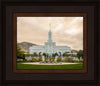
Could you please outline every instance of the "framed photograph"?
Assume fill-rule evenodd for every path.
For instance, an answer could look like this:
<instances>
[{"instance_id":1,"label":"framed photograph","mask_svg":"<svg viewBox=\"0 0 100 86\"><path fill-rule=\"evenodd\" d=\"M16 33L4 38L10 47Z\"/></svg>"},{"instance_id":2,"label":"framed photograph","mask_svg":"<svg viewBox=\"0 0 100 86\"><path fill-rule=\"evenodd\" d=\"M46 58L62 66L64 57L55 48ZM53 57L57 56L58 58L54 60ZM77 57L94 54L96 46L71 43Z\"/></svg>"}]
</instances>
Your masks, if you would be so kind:
<instances>
[{"instance_id":1,"label":"framed photograph","mask_svg":"<svg viewBox=\"0 0 100 86\"><path fill-rule=\"evenodd\" d=\"M98 22L97 24L98 18L98 7L97 3L51 3L27 2L22 3L20 2L14 3L16 2L2 2L2 38L3 38L2 43L2 53L3 53L1 61L2 61L2 80L3 84L16 84L32 85L43 84L45 85L49 83L50 84L57 84L62 85L67 83L68 84L73 84L73 86L76 84L79 85L83 85L90 84L97 85L98 81L98 69L97 71L98 65Z\"/></svg>"},{"instance_id":2,"label":"framed photograph","mask_svg":"<svg viewBox=\"0 0 100 86\"><path fill-rule=\"evenodd\" d=\"M16 73L86 73L87 71L87 14L85 13L14 13L13 21L14 21L13 36L14 42L13 47L14 51L13 58L13 71ZM52 40L54 39L55 41Z\"/></svg>"}]
</instances>

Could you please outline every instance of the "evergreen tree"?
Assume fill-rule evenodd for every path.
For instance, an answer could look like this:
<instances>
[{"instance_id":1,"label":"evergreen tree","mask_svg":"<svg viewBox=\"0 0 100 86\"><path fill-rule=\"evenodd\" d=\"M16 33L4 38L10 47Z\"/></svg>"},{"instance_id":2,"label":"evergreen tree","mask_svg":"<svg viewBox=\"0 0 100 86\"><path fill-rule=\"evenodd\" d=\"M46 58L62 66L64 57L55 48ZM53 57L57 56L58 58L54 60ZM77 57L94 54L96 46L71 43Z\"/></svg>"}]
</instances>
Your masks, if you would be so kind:
<instances>
[{"instance_id":1,"label":"evergreen tree","mask_svg":"<svg viewBox=\"0 0 100 86\"><path fill-rule=\"evenodd\" d=\"M25 52L21 50L21 48L17 42L17 58L23 58L24 59L25 58L24 54Z\"/></svg>"},{"instance_id":2,"label":"evergreen tree","mask_svg":"<svg viewBox=\"0 0 100 86\"><path fill-rule=\"evenodd\" d=\"M77 57L80 59L81 56L83 59L83 50L79 50L77 53Z\"/></svg>"},{"instance_id":3,"label":"evergreen tree","mask_svg":"<svg viewBox=\"0 0 100 86\"><path fill-rule=\"evenodd\" d=\"M54 55L54 56L58 56L58 55L57 51Z\"/></svg>"},{"instance_id":4,"label":"evergreen tree","mask_svg":"<svg viewBox=\"0 0 100 86\"><path fill-rule=\"evenodd\" d=\"M44 54L42 55L46 57L46 53L42 53Z\"/></svg>"}]
</instances>

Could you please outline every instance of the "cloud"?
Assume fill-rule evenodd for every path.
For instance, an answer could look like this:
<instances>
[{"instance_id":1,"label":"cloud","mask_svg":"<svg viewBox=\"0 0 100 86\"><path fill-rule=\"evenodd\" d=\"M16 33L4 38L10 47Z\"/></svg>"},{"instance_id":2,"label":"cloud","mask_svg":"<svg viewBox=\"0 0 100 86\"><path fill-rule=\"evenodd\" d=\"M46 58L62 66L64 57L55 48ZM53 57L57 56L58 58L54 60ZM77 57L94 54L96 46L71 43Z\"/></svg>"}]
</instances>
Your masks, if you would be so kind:
<instances>
[{"instance_id":1,"label":"cloud","mask_svg":"<svg viewBox=\"0 0 100 86\"><path fill-rule=\"evenodd\" d=\"M48 39L48 32L50 28L49 24L51 23L52 38L54 42L56 42L57 45L64 45L69 46L73 49L80 50L78 49L83 49L83 17L17 17L17 41L20 42L29 42L34 43L40 45L44 45L44 41L45 43Z\"/></svg>"}]
</instances>

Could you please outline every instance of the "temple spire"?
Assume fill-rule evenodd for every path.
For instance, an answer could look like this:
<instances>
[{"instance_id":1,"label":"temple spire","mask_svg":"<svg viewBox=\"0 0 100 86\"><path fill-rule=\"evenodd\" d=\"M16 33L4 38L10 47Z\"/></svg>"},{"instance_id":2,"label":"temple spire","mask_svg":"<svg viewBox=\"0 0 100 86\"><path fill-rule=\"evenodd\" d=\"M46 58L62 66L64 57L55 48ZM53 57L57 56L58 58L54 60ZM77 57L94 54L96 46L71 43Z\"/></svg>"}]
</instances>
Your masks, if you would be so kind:
<instances>
[{"instance_id":1,"label":"temple spire","mask_svg":"<svg viewBox=\"0 0 100 86\"><path fill-rule=\"evenodd\" d=\"M52 35L51 28L51 24L49 24L50 27L48 37L48 42L52 42Z\"/></svg>"},{"instance_id":2,"label":"temple spire","mask_svg":"<svg viewBox=\"0 0 100 86\"><path fill-rule=\"evenodd\" d=\"M50 26L50 30L48 31L51 31L51 23L48 25Z\"/></svg>"}]
</instances>

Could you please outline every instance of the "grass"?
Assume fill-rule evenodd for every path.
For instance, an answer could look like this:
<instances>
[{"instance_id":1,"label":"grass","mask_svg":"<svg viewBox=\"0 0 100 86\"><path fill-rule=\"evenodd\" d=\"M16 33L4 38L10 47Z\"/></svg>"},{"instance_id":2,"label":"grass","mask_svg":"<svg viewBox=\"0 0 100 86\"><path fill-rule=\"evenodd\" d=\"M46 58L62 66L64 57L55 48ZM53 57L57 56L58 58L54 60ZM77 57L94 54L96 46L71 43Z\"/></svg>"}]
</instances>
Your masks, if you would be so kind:
<instances>
[{"instance_id":1,"label":"grass","mask_svg":"<svg viewBox=\"0 0 100 86\"><path fill-rule=\"evenodd\" d=\"M27 64L17 63L17 69L83 69L83 64L74 64L60 65L39 65Z\"/></svg>"}]
</instances>

